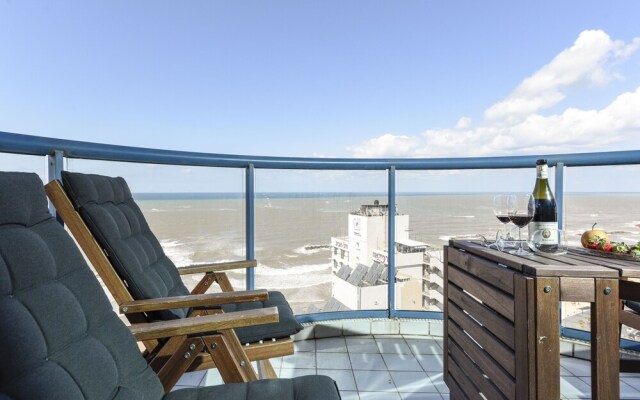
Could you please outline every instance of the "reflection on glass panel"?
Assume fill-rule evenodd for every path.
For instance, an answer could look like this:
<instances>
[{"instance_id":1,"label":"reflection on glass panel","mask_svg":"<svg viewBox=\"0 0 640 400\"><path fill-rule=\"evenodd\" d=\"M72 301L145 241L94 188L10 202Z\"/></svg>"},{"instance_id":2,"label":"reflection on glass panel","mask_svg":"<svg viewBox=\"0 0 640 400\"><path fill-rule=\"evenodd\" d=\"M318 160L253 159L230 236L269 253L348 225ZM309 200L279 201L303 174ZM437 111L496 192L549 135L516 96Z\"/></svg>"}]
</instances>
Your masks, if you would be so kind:
<instances>
[{"instance_id":1,"label":"reflection on glass panel","mask_svg":"<svg viewBox=\"0 0 640 400\"><path fill-rule=\"evenodd\" d=\"M256 269L256 287L282 291L297 314L354 310L387 309L387 301L386 231L387 223L387 177L385 171L286 171L258 170L256 174L256 257L260 266Z\"/></svg>"},{"instance_id":2,"label":"reflection on glass panel","mask_svg":"<svg viewBox=\"0 0 640 400\"><path fill-rule=\"evenodd\" d=\"M41 179L45 183L48 177L47 157L13 154L0 152L0 171L32 172L38 174Z\"/></svg>"},{"instance_id":3,"label":"reflection on glass panel","mask_svg":"<svg viewBox=\"0 0 640 400\"><path fill-rule=\"evenodd\" d=\"M136 202L145 216L150 228L159 241L165 253L178 267L200 263L218 262L245 259L245 223L244 170L240 169L173 166L69 160L69 169L74 172L92 173L113 176L121 176L127 181ZM242 271L229 274L232 285L238 289L245 289L245 273ZM182 277L185 284L191 291L203 276L198 274ZM215 286L210 291L219 291L219 287Z\"/></svg>"}]
</instances>

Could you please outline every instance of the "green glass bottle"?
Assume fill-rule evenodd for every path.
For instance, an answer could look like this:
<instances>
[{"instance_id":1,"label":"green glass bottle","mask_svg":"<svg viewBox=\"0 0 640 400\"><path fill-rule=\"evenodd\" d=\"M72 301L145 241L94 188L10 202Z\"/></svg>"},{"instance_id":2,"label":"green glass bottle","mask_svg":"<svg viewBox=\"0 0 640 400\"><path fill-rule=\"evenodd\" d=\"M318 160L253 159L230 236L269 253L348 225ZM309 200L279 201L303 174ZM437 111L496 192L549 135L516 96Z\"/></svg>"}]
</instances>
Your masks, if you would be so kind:
<instances>
[{"instance_id":1,"label":"green glass bottle","mask_svg":"<svg viewBox=\"0 0 640 400\"><path fill-rule=\"evenodd\" d=\"M537 175L535 185L532 193L535 201L535 211L533 219L529 224L529 237L532 237L534 232L541 229L540 242L540 250L552 251L558 247L558 232L557 211L556 202L550 187L548 180L548 166L546 160L541 159L536 161L536 169Z\"/></svg>"}]
</instances>

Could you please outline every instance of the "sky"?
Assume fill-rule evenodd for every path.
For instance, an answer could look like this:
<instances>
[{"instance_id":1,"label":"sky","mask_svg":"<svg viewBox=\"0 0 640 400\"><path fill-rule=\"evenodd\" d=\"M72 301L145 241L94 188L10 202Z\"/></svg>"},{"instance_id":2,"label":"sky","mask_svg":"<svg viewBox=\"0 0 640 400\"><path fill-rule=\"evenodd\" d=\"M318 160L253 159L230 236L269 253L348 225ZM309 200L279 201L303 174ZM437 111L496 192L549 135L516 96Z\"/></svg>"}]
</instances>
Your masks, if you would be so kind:
<instances>
[{"instance_id":1,"label":"sky","mask_svg":"<svg viewBox=\"0 0 640 400\"><path fill-rule=\"evenodd\" d=\"M0 0L0 131L122 145L229 154L322 157L449 157L545 154L640 149L640 1L614 1L400 1L60 1ZM312 177L327 190L345 187L332 181L351 181L349 188L369 187L385 173L345 173L285 173L266 171L262 175L265 189L285 190L292 175L302 185ZM613 191L640 171L634 167L570 170L568 190ZM456 173L403 173L399 180L401 188L452 190L459 184L472 191L488 188L473 171L458 179ZM183 174L198 175L194 169L181 169L170 180L180 185ZM531 171L522 175L528 189L534 179ZM16 160L0 154L0 167ZM598 187L593 189L593 176L600 177ZM372 185L385 190L385 183Z\"/></svg>"}]
</instances>

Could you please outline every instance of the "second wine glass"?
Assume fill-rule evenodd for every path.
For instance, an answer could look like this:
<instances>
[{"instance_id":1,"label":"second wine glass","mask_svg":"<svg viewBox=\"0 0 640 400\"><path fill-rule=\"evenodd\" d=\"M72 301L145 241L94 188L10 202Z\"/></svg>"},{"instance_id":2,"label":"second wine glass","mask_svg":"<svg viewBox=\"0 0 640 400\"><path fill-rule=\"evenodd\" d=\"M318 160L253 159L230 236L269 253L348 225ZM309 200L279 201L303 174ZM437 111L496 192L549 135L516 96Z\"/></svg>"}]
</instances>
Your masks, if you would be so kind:
<instances>
[{"instance_id":1,"label":"second wine glass","mask_svg":"<svg viewBox=\"0 0 640 400\"><path fill-rule=\"evenodd\" d=\"M525 194L521 195L510 195L507 200L508 208L508 213L510 221L514 223L518 227L519 245L518 249L510 251L511 254L520 255L529 255L533 254L523 248L523 242L521 236L521 229L528 225L533 218L535 211L535 200L531 194Z\"/></svg>"}]
</instances>

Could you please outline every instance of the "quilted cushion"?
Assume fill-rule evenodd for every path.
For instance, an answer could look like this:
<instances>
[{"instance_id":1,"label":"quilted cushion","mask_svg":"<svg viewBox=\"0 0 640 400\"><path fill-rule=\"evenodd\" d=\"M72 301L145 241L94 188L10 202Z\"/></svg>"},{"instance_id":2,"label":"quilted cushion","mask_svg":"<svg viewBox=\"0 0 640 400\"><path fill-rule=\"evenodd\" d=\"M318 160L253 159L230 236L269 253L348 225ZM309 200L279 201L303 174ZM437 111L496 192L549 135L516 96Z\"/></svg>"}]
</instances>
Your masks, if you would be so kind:
<instances>
[{"instance_id":1,"label":"quilted cushion","mask_svg":"<svg viewBox=\"0 0 640 400\"><path fill-rule=\"evenodd\" d=\"M194 389L185 389L169 393L165 396L165 400L195 400L218 399L259 400L340 400L340 396L334 381L325 376L302 376L291 379L265 380L252 382L245 384L232 384Z\"/></svg>"},{"instance_id":2,"label":"quilted cushion","mask_svg":"<svg viewBox=\"0 0 640 400\"><path fill-rule=\"evenodd\" d=\"M157 377L142 358L133 336L115 314L101 287L68 234L49 214L42 183L36 174L0 172L0 275L0 350L0 392L15 400L24 399L160 399L163 395L163 389Z\"/></svg>"},{"instance_id":3,"label":"quilted cushion","mask_svg":"<svg viewBox=\"0 0 640 400\"><path fill-rule=\"evenodd\" d=\"M290 336L300 331L302 327L295 318L295 316L283 294L276 291L269 291L269 299L266 301L229 304L221 306L225 312L242 311L267 307L277 307L279 312L279 321L274 323L238 328L234 329L241 343L250 343L257 342L261 340L269 340L273 338L281 338Z\"/></svg>"},{"instance_id":4,"label":"quilted cushion","mask_svg":"<svg viewBox=\"0 0 640 400\"><path fill-rule=\"evenodd\" d=\"M151 231L141 210L134 201L125 179L89 174L66 172L62 173L64 187L74 205L97 240L106 251L109 258L119 274L127 283L134 299L143 299L184 295L188 295L189 291L182 282L176 266L165 254L156 237ZM269 300L264 302L239 303L223 306L224 312L241 311L276 306L279 311L279 322L271 324L236 329L240 342L247 343L291 336L302 329L284 296L278 292L269 292ZM186 309L178 309L153 314L152 318L165 320L185 317L190 311Z\"/></svg>"},{"instance_id":5,"label":"quilted cushion","mask_svg":"<svg viewBox=\"0 0 640 400\"><path fill-rule=\"evenodd\" d=\"M98 242L105 250L112 264L121 278L125 280L134 299L143 299L187 295L189 291L184 285L176 267L166 256L160 244L151 231L141 211L133 199L127 184L123 178L114 178L97 175L63 172L62 176L65 189L70 199ZM173 309L152 314L153 319L163 320L183 318L188 315L189 309Z\"/></svg>"}]
</instances>

